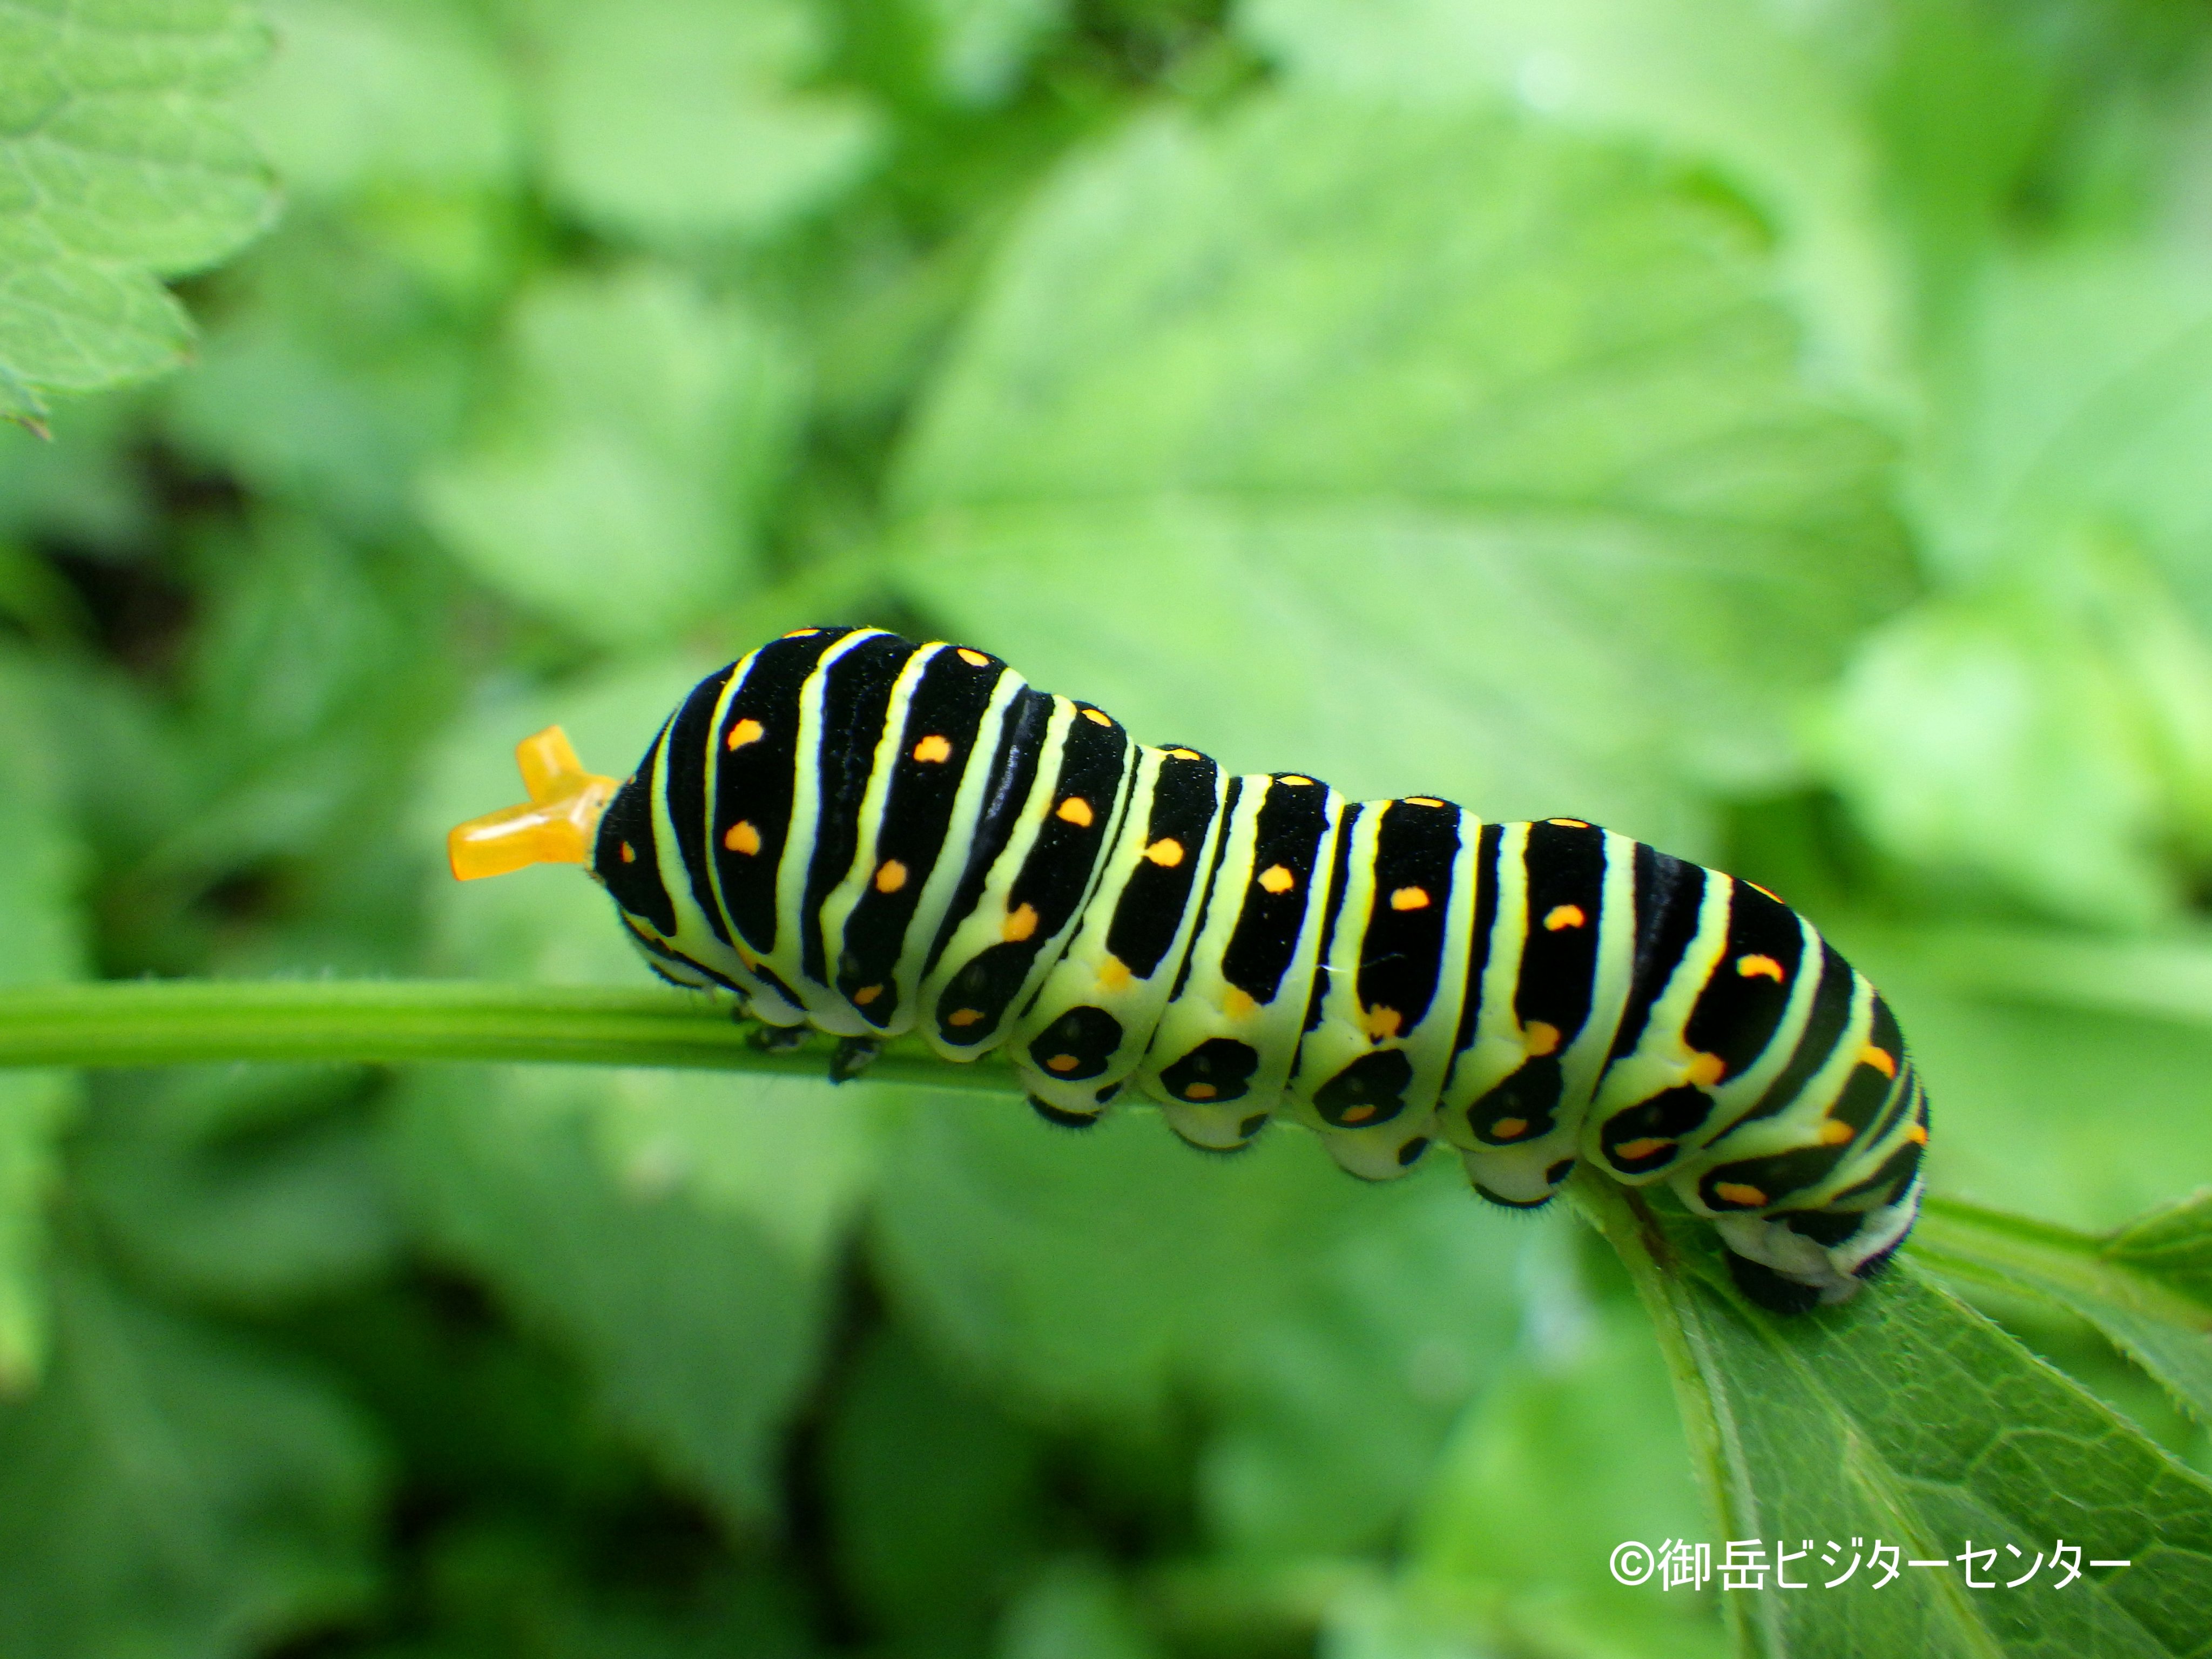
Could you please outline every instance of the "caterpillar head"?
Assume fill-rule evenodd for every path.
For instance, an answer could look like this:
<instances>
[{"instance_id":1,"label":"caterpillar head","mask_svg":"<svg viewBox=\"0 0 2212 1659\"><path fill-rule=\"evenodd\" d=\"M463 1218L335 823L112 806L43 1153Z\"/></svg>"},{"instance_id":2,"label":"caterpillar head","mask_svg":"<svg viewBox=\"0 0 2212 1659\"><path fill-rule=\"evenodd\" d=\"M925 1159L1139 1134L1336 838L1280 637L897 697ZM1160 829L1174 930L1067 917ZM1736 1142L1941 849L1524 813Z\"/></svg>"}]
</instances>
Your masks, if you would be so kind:
<instances>
[{"instance_id":1,"label":"caterpillar head","mask_svg":"<svg viewBox=\"0 0 2212 1659\"><path fill-rule=\"evenodd\" d=\"M1907 1236L1917 1215L1923 1184L1917 1172L1891 1201L1862 1211L1816 1210L1782 1212L1763 1217L1723 1217L1715 1220L1738 1285L1753 1300L1778 1311L1796 1312L1816 1304L1832 1305L1849 1300L1864 1281L1880 1272Z\"/></svg>"},{"instance_id":2,"label":"caterpillar head","mask_svg":"<svg viewBox=\"0 0 2212 1659\"><path fill-rule=\"evenodd\" d=\"M457 825L447 836L449 861L455 878L465 880L501 874L540 863L587 864L591 860L596 830L617 791L616 780L585 771L562 728L556 725L528 737L517 745L516 758L529 799L524 803Z\"/></svg>"}]
</instances>

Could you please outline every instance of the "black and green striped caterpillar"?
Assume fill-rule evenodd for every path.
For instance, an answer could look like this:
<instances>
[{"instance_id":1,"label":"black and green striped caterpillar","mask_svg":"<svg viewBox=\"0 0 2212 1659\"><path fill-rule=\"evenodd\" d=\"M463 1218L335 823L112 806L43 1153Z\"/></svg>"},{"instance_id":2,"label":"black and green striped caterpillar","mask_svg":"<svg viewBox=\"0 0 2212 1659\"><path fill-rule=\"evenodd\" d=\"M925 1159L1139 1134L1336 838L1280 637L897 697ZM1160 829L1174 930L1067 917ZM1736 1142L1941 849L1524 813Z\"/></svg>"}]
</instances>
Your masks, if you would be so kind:
<instances>
[{"instance_id":1,"label":"black and green striped caterpillar","mask_svg":"<svg viewBox=\"0 0 2212 1659\"><path fill-rule=\"evenodd\" d=\"M916 1030L951 1060L1005 1048L1038 1111L1058 1125L1089 1126L1132 1084L1196 1147L1240 1150L1279 1114L1315 1130L1342 1167L1369 1180L1399 1176L1440 1139L1456 1149L1485 1199L1523 1208L1548 1201L1583 1158L1627 1184L1667 1181L1688 1208L1715 1221L1742 1285L1771 1306L1842 1301L1900 1244L1918 1208L1926 1097L1886 1002L1803 919L1765 890L1575 819L1488 824L1432 796L1353 803L1303 774L1232 776L1194 748L1142 746L1097 707L1036 690L995 656L868 629L798 629L699 683L620 787L581 772L556 730L523 745L533 803L454 831L456 873L485 874L548 858L588 859L648 965L677 984L726 990L769 1029L814 1028L847 1039L840 1065L855 1070L881 1040Z\"/></svg>"}]
</instances>

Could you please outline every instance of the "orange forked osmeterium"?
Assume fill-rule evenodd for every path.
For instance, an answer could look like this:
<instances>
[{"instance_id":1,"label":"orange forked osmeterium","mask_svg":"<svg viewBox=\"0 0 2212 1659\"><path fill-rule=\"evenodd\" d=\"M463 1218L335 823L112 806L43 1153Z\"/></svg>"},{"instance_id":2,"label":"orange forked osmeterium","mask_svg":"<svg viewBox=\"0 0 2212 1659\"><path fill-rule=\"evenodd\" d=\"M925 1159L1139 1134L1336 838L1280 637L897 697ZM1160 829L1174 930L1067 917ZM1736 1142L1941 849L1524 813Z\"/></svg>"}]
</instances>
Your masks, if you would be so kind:
<instances>
[{"instance_id":1,"label":"orange forked osmeterium","mask_svg":"<svg viewBox=\"0 0 2212 1659\"><path fill-rule=\"evenodd\" d=\"M502 874L538 863L588 863L598 824L617 787L617 780L585 771L562 727L554 725L524 739L516 747L516 758L529 799L526 802L464 823L448 832L447 850L453 875L462 881Z\"/></svg>"}]
</instances>

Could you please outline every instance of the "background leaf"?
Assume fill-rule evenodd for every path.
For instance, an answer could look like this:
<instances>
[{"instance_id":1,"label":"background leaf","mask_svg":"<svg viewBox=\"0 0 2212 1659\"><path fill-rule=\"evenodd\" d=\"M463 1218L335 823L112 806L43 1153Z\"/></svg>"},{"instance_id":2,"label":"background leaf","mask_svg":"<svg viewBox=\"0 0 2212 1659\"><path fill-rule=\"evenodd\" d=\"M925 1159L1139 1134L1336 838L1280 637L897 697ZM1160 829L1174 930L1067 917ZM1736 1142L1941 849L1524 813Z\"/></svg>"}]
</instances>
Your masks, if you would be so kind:
<instances>
[{"instance_id":1,"label":"background leaf","mask_svg":"<svg viewBox=\"0 0 2212 1659\"><path fill-rule=\"evenodd\" d=\"M376 1461L352 1414L324 1389L131 1299L78 1267L61 1275L55 1370L33 1401L0 1410L0 1633L15 1650L62 1655L205 1650L278 1639L357 1607L374 1588L368 1553L378 1483Z\"/></svg>"},{"instance_id":2,"label":"background leaf","mask_svg":"<svg viewBox=\"0 0 2212 1659\"><path fill-rule=\"evenodd\" d=\"M1154 1121L1117 1119L1078 1139L981 1099L916 1102L884 1153L878 1202L886 1270L902 1303L963 1363L1036 1410L1156 1434L1178 1392L1194 1388L1226 1407L1225 1431L1200 1466L1200 1500L1212 1525L1248 1548L1286 1553L1348 1547L1367 1540L1411 1497L1455 1408L1489 1376L1515 1317L1509 1269L1522 1232L1470 1206L1450 1175L1373 1192L1346 1183L1304 1135L1275 1134L1236 1161L1194 1159Z\"/></svg>"},{"instance_id":3,"label":"background leaf","mask_svg":"<svg viewBox=\"0 0 2212 1659\"><path fill-rule=\"evenodd\" d=\"M1070 174L1035 212L922 421L903 469L907 585L971 634L1019 658L1030 641L1060 641L1059 681L1111 702L1137 731L1206 745L1240 769L1304 765L1355 793L1433 787L1501 817L1574 810L1680 841L1686 778L1701 771L1772 775L1788 690L1832 659L1840 629L1899 602L1910 580L1880 494L1882 441L1799 381L1791 337L1740 222L1686 194L1646 161L1492 116L1405 112L1335 99L1266 99L1209 132L1164 119L1144 125ZM1249 656L1217 648L1222 636L1267 642Z\"/></svg>"},{"instance_id":4,"label":"background leaf","mask_svg":"<svg viewBox=\"0 0 2212 1659\"><path fill-rule=\"evenodd\" d=\"M1462 7L1445 0L1393 0L1379 6L1335 0L1257 0L1240 13L1240 26L1301 85L1454 106L1484 100L1512 103L1581 127L1661 140L1681 155L1716 167L1768 217L1784 241L1784 266L1813 300L1804 314L1828 335L1818 340L1827 371L1896 396L1906 316L1877 202L1879 161L1844 65L1795 16L1753 0L1591 0Z\"/></svg>"},{"instance_id":5,"label":"background leaf","mask_svg":"<svg viewBox=\"0 0 2212 1659\"><path fill-rule=\"evenodd\" d=\"M434 524L482 578L592 638L615 644L665 634L681 619L743 590L752 565L754 522L789 437L793 371L773 339L743 310L711 302L674 275L642 266L607 281L559 281L524 296L514 325L513 379L477 445L428 477L426 504Z\"/></svg>"},{"instance_id":6,"label":"background leaf","mask_svg":"<svg viewBox=\"0 0 2212 1659\"><path fill-rule=\"evenodd\" d=\"M538 0L527 15L543 64L535 88L550 193L589 222L615 237L682 244L718 236L768 233L848 185L869 160L877 136L871 111L851 97L802 91L796 85L819 60L823 28L809 7L781 0L732 8L697 0ZM650 86L655 95L641 100L637 89Z\"/></svg>"},{"instance_id":7,"label":"background leaf","mask_svg":"<svg viewBox=\"0 0 2212 1659\"><path fill-rule=\"evenodd\" d=\"M27 420L44 412L43 392L87 390L147 375L179 361L190 335L183 313L155 278L191 271L221 258L266 224L274 206L269 183L249 144L219 110L220 95L259 58L265 42L249 10L234 0L192 0L171 7L66 7L16 2L0 12L0 413Z\"/></svg>"}]
</instances>

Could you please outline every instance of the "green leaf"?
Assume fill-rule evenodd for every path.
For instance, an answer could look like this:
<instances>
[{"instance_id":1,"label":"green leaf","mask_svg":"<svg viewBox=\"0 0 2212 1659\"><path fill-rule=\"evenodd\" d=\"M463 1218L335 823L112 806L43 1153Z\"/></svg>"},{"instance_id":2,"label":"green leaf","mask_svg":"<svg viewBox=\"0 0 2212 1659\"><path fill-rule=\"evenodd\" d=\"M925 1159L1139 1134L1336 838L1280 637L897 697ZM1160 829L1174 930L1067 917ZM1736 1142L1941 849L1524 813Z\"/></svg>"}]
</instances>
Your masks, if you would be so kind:
<instances>
[{"instance_id":1,"label":"green leaf","mask_svg":"<svg viewBox=\"0 0 2212 1659\"><path fill-rule=\"evenodd\" d=\"M122 0L69 5L59 0L10 0L0 8L0 413L27 420L43 411L45 392L88 390L158 373L181 359L191 335L183 311L155 280L210 265L263 228L275 209L272 190L251 145L222 112L222 94L261 58L266 41L250 9L237 0L182 0L154 8Z\"/></svg>"},{"instance_id":2,"label":"green leaf","mask_svg":"<svg viewBox=\"0 0 2212 1659\"><path fill-rule=\"evenodd\" d=\"M1044 679L1104 702L1144 737L1199 743L1240 770L1297 765L1358 794L1434 789L1499 817L1570 812L1679 843L1695 819L1691 778L1769 779L1788 765L1787 710L1909 586L1903 547L1884 501L1884 441L1804 381L1798 336L1743 222L1647 157L1483 113L1267 94L1212 128L1160 116L1065 169L1012 240L901 463L903 581L933 613Z\"/></svg>"},{"instance_id":3,"label":"green leaf","mask_svg":"<svg viewBox=\"0 0 2212 1659\"><path fill-rule=\"evenodd\" d=\"M1439 1462L1412 1531L1407 1562L1395 1586L1393 1620L1462 1630L1515 1650L1568 1654L1720 1655L1726 1646L1711 1593L1668 1592L1655 1608L1648 1594L1620 1585L1607 1569L1613 1547L1623 1540L1703 1537L1705 1517L1663 1361L1639 1310L1622 1302L1586 1306L1571 1333L1516 1359L1488 1395L1468 1411Z\"/></svg>"},{"instance_id":4,"label":"green leaf","mask_svg":"<svg viewBox=\"0 0 2212 1659\"><path fill-rule=\"evenodd\" d=\"M1877 1588L1863 1571L1835 1589L1739 1591L1722 1597L1747 1653L1798 1656L1909 1653L1932 1656L2093 1653L2114 1659L2206 1652L2202 1609L2212 1595L2212 1486L1994 1327L1903 1265L1844 1306L1785 1318L1753 1309L1730 1287L1709 1225L1656 1213L1638 1193L1584 1177L1578 1198L1629 1265L1666 1350L1698 1466L1725 1540L1811 1540L1814 1553L1791 1571L1809 1582L1825 1540L1856 1538L1898 1545L1904 1559L1949 1558L1945 1568L1899 1568L1898 1578ZM1973 1591L1965 1577L2012 1579L2062 1541L2081 1550L2082 1577L2061 1589L2048 1568L2018 1589ZM1997 1552L1994 1564L1960 1565L1968 1545ZM2089 1569L2091 1558L2131 1561L2127 1568Z\"/></svg>"},{"instance_id":5,"label":"green leaf","mask_svg":"<svg viewBox=\"0 0 2212 1659\"><path fill-rule=\"evenodd\" d=\"M67 823L45 700L27 666L11 653L0 653L0 984L32 984L74 976L82 969L76 890L80 853ZM77 1081L65 1073L0 1072L0 1396L18 1392L36 1377L46 1346L46 1312L40 1274L46 1246L43 1211L54 1171L54 1143L78 1102Z\"/></svg>"},{"instance_id":6,"label":"green leaf","mask_svg":"<svg viewBox=\"0 0 2212 1659\"><path fill-rule=\"evenodd\" d=\"M73 1147L74 1188L137 1273L204 1305L264 1313L355 1286L388 1267L401 1240L390 1182L366 1115L375 1084L355 1067L184 1067L106 1079Z\"/></svg>"},{"instance_id":7,"label":"green leaf","mask_svg":"<svg viewBox=\"0 0 2212 1659\"><path fill-rule=\"evenodd\" d=\"M1443 1437L1464 1402L1479 1395L1504 1362L1515 1325L1544 1317L1540 1298L1522 1299L1560 1229L1517 1227L1474 1201L1449 1165L1429 1173L1420 1199L1375 1204L1325 1166L1317 1169L1316 1219L1326 1216L1342 1233L1301 1245L1275 1272L1282 1304L1259 1316L1210 1364L1192 1343L1176 1357L1177 1374L1213 1370L1222 1418L1199 1468L1206 1512L1224 1540L1245 1552L1291 1557L1371 1546L1427 1481ZM1291 1150L1307 1166L1322 1165L1316 1149L1293 1136Z\"/></svg>"},{"instance_id":8,"label":"green leaf","mask_svg":"<svg viewBox=\"0 0 2212 1659\"><path fill-rule=\"evenodd\" d=\"M1501 1359L1518 1311L1510 1275L1528 1230L1474 1200L1454 1169L1376 1188L1346 1179L1305 1135L1279 1130L1234 1160L1201 1158L1178 1144L1150 1112L1118 1115L1081 1136L1055 1131L1004 1097L915 1097L901 1132L884 1149L876 1200L881 1264L904 1310L933 1340L1032 1411L1129 1432L1158 1429L1171 1400L1189 1390L1212 1403L1218 1426L1199 1473L1201 1504L1214 1528L1245 1548L1275 1553L1354 1547L1374 1540L1416 1492L1456 1409Z\"/></svg>"},{"instance_id":9,"label":"green leaf","mask_svg":"<svg viewBox=\"0 0 2212 1659\"><path fill-rule=\"evenodd\" d=\"M2179 915L2212 856L2212 649L2136 548L2108 535L2021 547L1988 579L1927 600L1869 638L1845 675L1814 738L1830 774L1870 836L1887 852L1935 873L1977 881L2057 915L2091 925L2144 925Z\"/></svg>"},{"instance_id":10,"label":"green leaf","mask_svg":"<svg viewBox=\"0 0 2212 1659\"><path fill-rule=\"evenodd\" d=\"M927 0L926 9L936 25L937 72L940 82L959 102L991 106L1007 97L1041 38L1063 21L1067 0Z\"/></svg>"},{"instance_id":11,"label":"green leaf","mask_svg":"<svg viewBox=\"0 0 2212 1659\"><path fill-rule=\"evenodd\" d=\"M2212 1195L2201 1193L2145 1216L2118 1231L2106 1243L2105 1250L2114 1263L2212 1309Z\"/></svg>"},{"instance_id":12,"label":"green leaf","mask_svg":"<svg viewBox=\"0 0 2212 1659\"><path fill-rule=\"evenodd\" d=\"M877 1626L917 1646L964 1647L977 1644L996 1606L1036 1548L1039 1446L981 1394L946 1376L896 1327L881 1331L863 1349L848 1376L825 1437L824 1464L840 1573Z\"/></svg>"},{"instance_id":13,"label":"green leaf","mask_svg":"<svg viewBox=\"0 0 2212 1659\"><path fill-rule=\"evenodd\" d=\"M32 538L56 538L108 557L124 557L153 533L154 507L143 477L133 467L130 448L138 428L133 398L88 399L68 404L55 414L47 428L52 442L26 428L0 423L0 521L8 534Z\"/></svg>"},{"instance_id":14,"label":"green leaf","mask_svg":"<svg viewBox=\"0 0 2212 1659\"><path fill-rule=\"evenodd\" d=\"M259 1650L357 1611L371 1595L379 1477L376 1456L358 1421L332 1394L192 1324L131 1299L80 1265L58 1273L56 1363L47 1381L29 1401L0 1408L0 1650L60 1659L100 1659L118 1654L213 1655Z\"/></svg>"},{"instance_id":15,"label":"green leaf","mask_svg":"<svg viewBox=\"0 0 2212 1659\"><path fill-rule=\"evenodd\" d=\"M251 524L249 535L222 550L217 575L200 588L202 611L182 672L183 706L170 738L185 763L189 805L143 855L144 869L166 873L233 869L276 856L313 856L359 823L385 818L422 737L453 693L437 637L421 628L420 612L444 587L421 559L349 546L309 515L270 512Z\"/></svg>"},{"instance_id":16,"label":"green leaf","mask_svg":"<svg viewBox=\"0 0 2212 1659\"><path fill-rule=\"evenodd\" d=\"M817 1359L830 1288L824 1212L836 1218L856 1163L852 1107L822 1085L699 1079L662 1073L456 1072L425 1075L405 1102L400 1127L401 1171L438 1253L481 1273L519 1316L572 1352L595 1382L606 1416L676 1481L708 1499L733 1527L757 1528L770 1511L780 1437ZM813 1185L815 1194L761 1195L763 1188Z\"/></svg>"},{"instance_id":17,"label":"green leaf","mask_svg":"<svg viewBox=\"0 0 2212 1659\"><path fill-rule=\"evenodd\" d=\"M731 600L757 580L756 524L792 438L799 389L787 355L758 321L731 303L710 301L671 271L641 265L607 277L552 276L524 295L514 319L504 393L472 447L428 471L423 501L434 527L483 581L594 641L616 645L666 636L695 622L702 610Z\"/></svg>"},{"instance_id":18,"label":"green leaf","mask_svg":"<svg viewBox=\"0 0 2212 1659\"><path fill-rule=\"evenodd\" d=\"M481 315L455 316L457 300L474 310L506 303L514 278L514 231L501 217L465 212L428 275L389 246L320 216L298 216L223 282L227 307L213 321L197 369L166 390L165 435L201 465L235 474L258 498L311 509L340 527L387 540L416 533L415 478L433 459L449 457L460 442L471 398L478 396L485 366ZM371 191L374 202L387 216L471 200L402 185Z\"/></svg>"},{"instance_id":19,"label":"green leaf","mask_svg":"<svg viewBox=\"0 0 2212 1659\"><path fill-rule=\"evenodd\" d=\"M793 0L755 0L740 7L705 0L538 0L526 9L538 68L535 83L547 186L554 198L595 228L616 238L680 246L729 236L759 237L773 232L853 184L872 160L878 139L878 119L870 106L848 94L797 90L819 58L823 44L813 9Z\"/></svg>"},{"instance_id":20,"label":"green leaf","mask_svg":"<svg viewBox=\"0 0 2212 1659\"><path fill-rule=\"evenodd\" d=\"M1848 75L1786 9L1752 0L1513 0L1476 6L1441 0L1260 0L1240 9L1239 27L1285 67L1293 84L1446 105L1511 101L1555 121L1653 143L1713 166L1773 222L1784 240L1784 265L1807 300L1806 318L1829 369L1891 390L1900 370L1905 302L1887 252L1873 148Z\"/></svg>"},{"instance_id":21,"label":"green leaf","mask_svg":"<svg viewBox=\"0 0 2212 1659\"><path fill-rule=\"evenodd\" d=\"M380 1655L557 1656L557 1659L715 1659L736 1653L748 1659L808 1659L812 1653L802 1599L794 1583L763 1569L733 1573L683 1595L640 1596L633 1583L604 1583L598 1560L584 1566L553 1516L501 1515L441 1529L426 1551L435 1604L427 1622L419 1608L410 1607L413 1642L374 1650ZM657 1552L654 1568L684 1570Z\"/></svg>"},{"instance_id":22,"label":"green leaf","mask_svg":"<svg viewBox=\"0 0 2212 1659\"><path fill-rule=\"evenodd\" d=\"M1566 1299L1463 1417L1437 1462L1409 1532L1401 1566L1388 1579L1346 1584L1328 1606L1322 1650L1334 1659L1434 1659L1456 1654L1540 1654L1565 1659L1717 1659L1728 1647L1711 1590L1683 1589L1658 1598L1615 1582L1608 1565L1620 1542L1704 1536L1703 1506L1680 1431L1668 1372L1640 1310L1624 1298L1592 1303L1573 1274Z\"/></svg>"},{"instance_id":23,"label":"green leaf","mask_svg":"<svg viewBox=\"0 0 2212 1659\"><path fill-rule=\"evenodd\" d=\"M1071 1558L1037 1577L1008 1610L1000 1633L994 1659L1157 1659L1160 1649L1134 1616L1127 1598L1111 1575L1095 1563Z\"/></svg>"},{"instance_id":24,"label":"green leaf","mask_svg":"<svg viewBox=\"0 0 2212 1659\"><path fill-rule=\"evenodd\" d=\"M2186 480L2212 453L2212 303L2191 262L2154 245L2099 243L2006 259L1981 284L1960 344L1931 386L1937 400L1927 440L1915 458L1923 479L1920 505L1932 551L1944 566L1964 575L1986 571L2052 534L2076 525L2117 526L2137 538L2166 571L2201 626L2212 623L2212 510Z\"/></svg>"},{"instance_id":25,"label":"green leaf","mask_svg":"<svg viewBox=\"0 0 2212 1659\"><path fill-rule=\"evenodd\" d=\"M2199 1421L2212 1425L2212 1194L2200 1194L2106 1235L2091 1235L1946 1199L1931 1200L1913 1238L1913 1257L1960 1284L2008 1291L2049 1301L2088 1321L2159 1382Z\"/></svg>"},{"instance_id":26,"label":"green leaf","mask_svg":"<svg viewBox=\"0 0 2212 1659\"><path fill-rule=\"evenodd\" d=\"M270 0L269 13L281 48L270 69L240 100L242 118L293 192L324 197L403 183L450 186L503 185L517 172L521 158L520 100L493 41L471 10L428 0Z\"/></svg>"}]
</instances>

